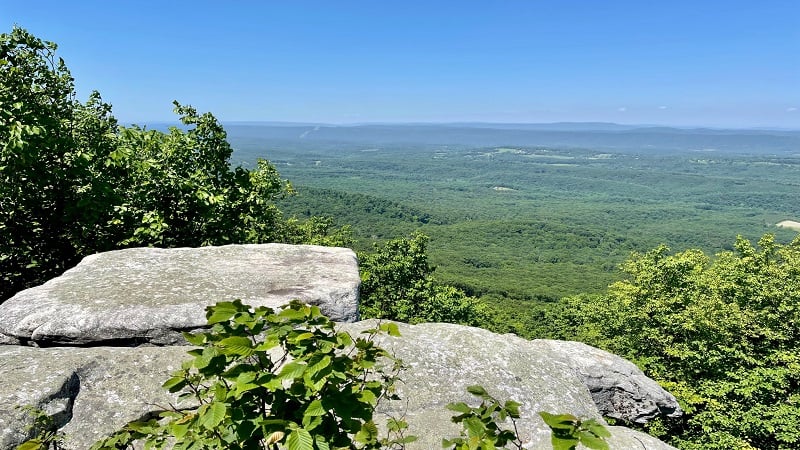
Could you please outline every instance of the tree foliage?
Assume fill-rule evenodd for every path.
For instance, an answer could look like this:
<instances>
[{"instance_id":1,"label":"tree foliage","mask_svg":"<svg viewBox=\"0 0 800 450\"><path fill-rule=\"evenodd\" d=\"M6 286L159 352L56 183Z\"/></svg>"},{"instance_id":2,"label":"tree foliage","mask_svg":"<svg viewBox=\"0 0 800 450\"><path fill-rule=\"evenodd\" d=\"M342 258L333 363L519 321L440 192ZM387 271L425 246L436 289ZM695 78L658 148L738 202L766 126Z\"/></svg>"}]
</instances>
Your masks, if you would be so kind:
<instances>
[{"instance_id":1,"label":"tree foliage","mask_svg":"<svg viewBox=\"0 0 800 450\"><path fill-rule=\"evenodd\" d=\"M70 225L80 214L77 208L84 196L82 173L91 170L94 149L77 146L82 128L74 126L76 111L73 81L63 61L55 57L56 44L38 39L18 27L10 33L0 35L0 251L0 298L4 298L19 286L60 271L77 257L74 242L77 230Z\"/></svg>"},{"instance_id":2,"label":"tree foliage","mask_svg":"<svg viewBox=\"0 0 800 450\"><path fill-rule=\"evenodd\" d=\"M664 246L633 257L622 267L629 277L611 286L607 295L568 300L565 309L552 318L559 323L563 338L576 338L605 348L632 360L677 397L687 414L683 420L661 424L652 429L672 437L673 443L684 449L790 449L800 445L800 325L800 238L787 245L776 244L770 234L760 239L758 249L740 236L732 251L720 253L712 259L699 250L689 250L673 254Z\"/></svg>"},{"instance_id":3,"label":"tree foliage","mask_svg":"<svg viewBox=\"0 0 800 450\"><path fill-rule=\"evenodd\" d=\"M56 426L55 420L43 410L27 405L17 405L16 408L25 411L33 421L26 431L34 437L17 446L16 450L64 450L64 444L63 446L65 436Z\"/></svg>"},{"instance_id":4,"label":"tree foliage","mask_svg":"<svg viewBox=\"0 0 800 450\"><path fill-rule=\"evenodd\" d=\"M308 221L284 220L274 201L293 192L289 183L281 179L273 164L260 159L253 170L230 166L231 149L222 126L210 113L199 114L194 108L175 102L175 110L182 124L165 132L138 127L120 127L98 93L93 92L85 103L77 102L73 80L63 60L56 57L56 46L15 27L11 33L0 35L0 302L19 290L43 282L77 263L82 257L95 252L133 246L192 246L270 242L340 244L349 241L347 230L333 230L330 222L319 218Z\"/></svg>"},{"instance_id":5,"label":"tree foliage","mask_svg":"<svg viewBox=\"0 0 800 450\"><path fill-rule=\"evenodd\" d=\"M261 159L255 169L231 168L229 161L232 151L223 128L209 112L199 116L195 109L175 102L175 110L187 130L172 127L167 133L135 127L121 129L117 137L116 147L107 161L107 166L122 173L124 177L115 184L119 198L113 208L111 224L123 229L121 245L195 246L277 241L282 239L284 231L281 213L274 204L275 199L290 192L291 186L282 180L274 166Z\"/></svg>"},{"instance_id":6,"label":"tree foliage","mask_svg":"<svg viewBox=\"0 0 800 450\"><path fill-rule=\"evenodd\" d=\"M415 233L409 238L401 238L390 240L381 247L376 245L374 253L359 253L359 260L362 280L361 291L360 312L365 317L376 317L412 323L427 322L448 322L479 326L485 323L485 313L483 305L479 300L466 295L455 287L437 284L432 274L435 269L428 264L426 248L428 237L420 233Z\"/></svg>"}]
</instances>

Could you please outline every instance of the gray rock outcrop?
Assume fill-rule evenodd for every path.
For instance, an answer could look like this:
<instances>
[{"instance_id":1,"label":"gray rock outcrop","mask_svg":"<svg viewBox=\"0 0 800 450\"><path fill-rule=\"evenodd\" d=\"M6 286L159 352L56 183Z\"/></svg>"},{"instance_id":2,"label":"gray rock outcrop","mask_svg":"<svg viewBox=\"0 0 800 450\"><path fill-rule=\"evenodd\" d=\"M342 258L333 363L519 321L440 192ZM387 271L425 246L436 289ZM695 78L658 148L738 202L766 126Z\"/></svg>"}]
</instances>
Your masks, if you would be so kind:
<instances>
[{"instance_id":1,"label":"gray rock outcrop","mask_svg":"<svg viewBox=\"0 0 800 450\"><path fill-rule=\"evenodd\" d=\"M583 381L601 412L604 416L632 423L643 424L658 417L679 417L682 413L675 398L653 380L647 377L632 363L618 356L580 342L547 340L534 341L552 348L554 357L559 358L567 364Z\"/></svg>"},{"instance_id":2,"label":"gray rock outcrop","mask_svg":"<svg viewBox=\"0 0 800 450\"><path fill-rule=\"evenodd\" d=\"M90 255L74 268L40 286L20 292L0 306L0 342L42 345L133 345L147 343L163 345L183 342L181 332L198 328L206 324L205 307L219 301L240 299L246 304L276 307L295 299L319 306L323 312L334 320L345 322L357 320L359 277L356 257L351 249L277 244L261 244L176 249L135 248Z\"/></svg>"},{"instance_id":3,"label":"gray rock outcrop","mask_svg":"<svg viewBox=\"0 0 800 450\"><path fill-rule=\"evenodd\" d=\"M378 412L378 418L406 416L412 434L419 436L419 440L408 446L409 450L425 450L440 448L441 438L457 436L460 428L451 422L447 404L454 401L476 402L466 391L468 385L481 384L498 399L513 399L522 403L522 417L518 422L520 434L528 449L550 449L550 431L537 412L569 413L584 418L603 418L572 358L577 355L583 364L593 357L568 349L566 353L553 341L528 341L512 335L498 335L485 330L449 324L399 325L402 336L398 338L380 335L376 339L379 344L403 360L405 365L398 388L402 401L384 402ZM0 346L0 374L7 382L0 386L0 450L9 449L25 438L24 427L31 420L19 411L5 409L14 404L34 405L58 415L69 449L84 449L130 420L141 418L175 404L176 399L159 387L187 356L190 347L84 348L36 348L21 346ZM623 427L609 427L613 436L608 440L613 449L668 449L672 448L654 438ZM375 325L372 320L338 326L354 335ZM626 375L614 375L631 385L647 384L644 375L631 372ZM672 396L662 391L652 393L661 403ZM613 359L613 355L591 348L602 358ZM608 370L598 363L598 375ZM655 405L656 399L644 399ZM673 398L672 409L678 408Z\"/></svg>"},{"instance_id":4,"label":"gray rock outcrop","mask_svg":"<svg viewBox=\"0 0 800 450\"><path fill-rule=\"evenodd\" d=\"M562 348L559 341L538 340L530 341L511 335L499 335L482 329L444 323L428 323L416 325L399 324L401 338L378 334L375 341L403 361L406 368L401 375L402 382L397 387L402 401L386 402L377 411L384 416L398 417L405 416L411 433L420 439L407 449L429 450L441 447L441 438L458 436L459 426L449 420L453 413L445 408L448 403L461 401L477 405L476 398L465 391L467 386L477 384L484 386L490 394L501 400L512 399L521 403L522 416L517 422L520 437L527 449L551 449L550 431L537 412L569 413L582 418L603 420L601 412L590 393L584 377L576 367L588 368L590 359L597 357L596 372L599 377L615 375L620 385L642 386L652 382L638 369L622 374L606 361L628 362L604 351L587 346L591 353L580 353L585 349ZM608 440L611 449L668 449L672 447L648 435L623 427L608 427L613 436ZM653 399L644 391L636 391L636 398L643 398L648 405L659 404L674 415L680 412L676 399L657 385L651 392ZM339 327L354 334L375 325L371 320L350 324L343 324ZM633 392L629 401L634 402ZM619 392L620 399L626 394Z\"/></svg>"},{"instance_id":5,"label":"gray rock outcrop","mask_svg":"<svg viewBox=\"0 0 800 450\"><path fill-rule=\"evenodd\" d=\"M276 307L296 298L318 306L353 336L375 325L374 321L346 323L357 319L359 275L354 253L348 249L268 244L181 249L129 249L90 256L75 268L41 286L21 292L0 306L0 395L0 450L9 450L30 437L31 416L17 406L36 407L51 416L65 437L65 449L82 450L130 421L147 418L167 408L193 406L183 403L160 387L188 356L180 332L205 326L205 307L219 301L241 299L244 303ZM528 341L512 335L500 335L481 329L449 324L399 325L402 337L376 336L377 343L403 360L406 366L397 389L403 400L383 402L376 418L405 417L418 441L407 446L408 450L441 449L441 438L458 436L459 427L451 422L446 404L459 401L476 403L465 387L478 383L499 399L514 399L522 404L518 429L526 449L550 449L550 431L537 412L569 413L582 418L614 417L640 423L660 415L680 415L676 400L626 360L580 343L542 340ZM611 427L610 448L657 450L673 448L656 439L623 427Z\"/></svg>"},{"instance_id":6,"label":"gray rock outcrop","mask_svg":"<svg viewBox=\"0 0 800 450\"><path fill-rule=\"evenodd\" d=\"M10 450L31 437L28 429L32 423L31 415L14 406L31 406L46 412L66 436L65 448L86 450L96 441L131 421L145 417L152 412L163 410L177 404L177 398L160 387L171 373L179 369L182 361L187 359L189 347L108 347L76 348L72 347L40 348L25 346L0 346L0 378L4 381L0 386L0 450Z\"/></svg>"}]
</instances>

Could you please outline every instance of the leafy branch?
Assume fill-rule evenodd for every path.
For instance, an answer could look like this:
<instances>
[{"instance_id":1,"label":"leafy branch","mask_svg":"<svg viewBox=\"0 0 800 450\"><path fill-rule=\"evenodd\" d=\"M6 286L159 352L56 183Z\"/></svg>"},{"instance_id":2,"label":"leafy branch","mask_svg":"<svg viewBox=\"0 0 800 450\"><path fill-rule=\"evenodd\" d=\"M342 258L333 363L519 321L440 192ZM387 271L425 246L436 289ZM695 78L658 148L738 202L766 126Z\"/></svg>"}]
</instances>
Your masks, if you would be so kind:
<instances>
[{"instance_id":1,"label":"leafy branch","mask_svg":"<svg viewBox=\"0 0 800 450\"><path fill-rule=\"evenodd\" d=\"M413 441L413 437L404 435L407 424L402 420L390 421L389 430L399 436L381 438L372 417L378 402L384 398L397 398L392 388L401 364L372 340L379 331L399 336L397 324L389 323L365 331L366 336L354 338L347 333L335 331L334 324L315 307L293 302L280 312L264 307L252 308L238 301L222 302L206 309L210 331L185 335L188 342L201 347L188 352L192 356L163 386L171 392L180 394L180 400L197 402L197 408L162 412L159 419L130 423L118 432L94 445L95 450L129 448L139 440L147 447L183 449L198 446L205 448L251 449L326 450L334 448L359 449L387 448ZM392 368L384 371L381 360L390 360Z\"/></svg>"},{"instance_id":2,"label":"leafy branch","mask_svg":"<svg viewBox=\"0 0 800 450\"><path fill-rule=\"evenodd\" d=\"M545 412L539 412L539 414L552 431L552 435L551 440L554 450L575 450L579 443L590 449L597 450L609 450L609 446L605 441L606 438L611 436L610 432L600 423L596 419L582 420L570 414L564 414L556 415Z\"/></svg>"},{"instance_id":3,"label":"leafy branch","mask_svg":"<svg viewBox=\"0 0 800 450\"><path fill-rule=\"evenodd\" d=\"M497 448L504 448L509 443L519 450L523 449L516 423L516 419L520 418L519 408L520 404L512 400L502 403L487 392L482 386L474 385L467 388L468 392L482 399L480 406L472 407L462 402L448 404L447 408L460 414L453 416L451 420L455 423L461 423L463 427L460 437L449 439L443 439L442 446L452 450L493 450ZM513 431L501 428L497 421L502 422L508 420L512 421Z\"/></svg>"}]
</instances>

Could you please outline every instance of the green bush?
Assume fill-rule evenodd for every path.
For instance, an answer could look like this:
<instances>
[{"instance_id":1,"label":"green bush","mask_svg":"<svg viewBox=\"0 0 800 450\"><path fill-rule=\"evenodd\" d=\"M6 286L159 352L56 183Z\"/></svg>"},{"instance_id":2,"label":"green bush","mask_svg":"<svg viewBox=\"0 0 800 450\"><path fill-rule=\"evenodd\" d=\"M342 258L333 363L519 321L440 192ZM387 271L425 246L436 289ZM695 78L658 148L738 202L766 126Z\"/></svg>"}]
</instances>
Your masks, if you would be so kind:
<instances>
[{"instance_id":1,"label":"green bush","mask_svg":"<svg viewBox=\"0 0 800 450\"><path fill-rule=\"evenodd\" d=\"M480 385L467 386L467 391L481 399L481 403L476 407L472 407L463 402L452 403L448 404L447 408L458 413L450 419L455 423L462 423L463 429L460 436L452 439L443 439L442 446L452 450L492 450L496 448L504 448L509 443L519 450L523 448L522 443L519 438L515 420L520 417L519 408L520 404L512 400L502 403L491 395ZM514 429L512 430L503 429L498 422L504 422L510 420Z\"/></svg>"},{"instance_id":2,"label":"green bush","mask_svg":"<svg viewBox=\"0 0 800 450\"><path fill-rule=\"evenodd\" d=\"M16 450L63 450L64 435L55 428L57 428L53 418L44 411L34 407L28 405L24 406L17 406L16 408L24 410L32 419L32 423L26 431L34 437L19 445Z\"/></svg>"},{"instance_id":3,"label":"green bush","mask_svg":"<svg viewBox=\"0 0 800 450\"><path fill-rule=\"evenodd\" d=\"M360 312L363 317L374 318L383 318L411 323L428 322L446 322L477 326L485 325L486 321L485 307L478 299L466 295L455 287L438 284L432 275L434 268L429 265L426 249L428 237L420 233L415 233L409 238L401 238L390 240L381 247L376 245L374 253L359 253L361 280Z\"/></svg>"},{"instance_id":4,"label":"green bush","mask_svg":"<svg viewBox=\"0 0 800 450\"><path fill-rule=\"evenodd\" d=\"M737 240L732 251L720 253L713 260L698 249L672 254L663 246L644 254L635 255L623 267L629 278L612 285L606 295L568 300L561 311L551 315L554 328L561 330L561 338L581 339L630 359L677 397L686 414L682 420L652 424L650 430L683 449L791 449L800 445L800 335L800 238L787 245L776 244L770 234L759 241L760 250L741 237Z\"/></svg>"},{"instance_id":5,"label":"green bush","mask_svg":"<svg viewBox=\"0 0 800 450\"><path fill-rule=\"evenodd\" d=\"M103 238L95 233L96 226L108 219L104 211L95 210L93 214L85 214L84 210L106 202L105 196L110 195L103 183L93 183L91 174L103 170L98 162L108 155L106 135L116 128L116 123L108 113L108 108L94 94L85 105L75 101L73 81L63 61L55 57L56 45L39 39L18 27L10 33L0 35L0 206L0 301L22 288L39 282L65 269L78 260L83 234Z\"/></svg>"},{"instance_id":6,"label":"green bush","mask_svg":"<svg viewBox=\"0 0 800 450\"><path fill-rule=\"evenodd\" d=\"M610 432L600 423L596 419L582 420L570 414L564 414L556 415L545 412L539 412L539 414L552 431L551 440L554 450L575 450L579 444L592 450L609 450L609 447L605 439L611 436Z\"/></svg>"},{"instance_id":7,"label":"green bush","mask_svg":"<svg viewBox=\"0 0 800 450\"><path fill-rule=\"evenodd\" d=\"M184 363L182 369L164 383L164 387L175 393L182 392L182 398L200 403L198 408L165 410L159 419L131 423L115 434L93 445L93 450L129 448L138 440L150 448L205 448L248 449L277 448L279 444L290 450L325 450L333 448L368 449L386 448L395 441L380 437L372 419L374 410L380 399L393 396L393 383L400 365L389 353L375 345L371 337L382 330L398 336L397 325L389 323L367 331L367 335L353 339L348 333L334 331L334 324L315 307L295 302L277 313L266 307L252 308L236 301L223 302L208 308L207 316L211 329L206 332L185 335L189 342L203 347L189 352L193 359ZM381 359L395 362L392 368L384 371ZM407 436L402 442L413 440Z\"/></svg>"}]
</instances>

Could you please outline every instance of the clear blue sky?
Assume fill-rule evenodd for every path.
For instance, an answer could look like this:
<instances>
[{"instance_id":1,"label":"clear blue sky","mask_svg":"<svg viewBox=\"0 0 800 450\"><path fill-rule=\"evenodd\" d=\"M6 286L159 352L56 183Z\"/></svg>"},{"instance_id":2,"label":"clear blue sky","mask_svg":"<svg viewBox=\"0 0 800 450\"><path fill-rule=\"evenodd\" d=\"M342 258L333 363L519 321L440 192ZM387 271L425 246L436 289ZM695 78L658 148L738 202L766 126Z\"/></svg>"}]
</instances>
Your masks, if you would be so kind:
<instances>
[{"instance_id":1,"label":"clear blue sky","mask_svg":"<svg viewBox=\"0 0 800 450\"><path fill-rule=\"evenodd\" d=\"M6 33L15 23L56 44L74 75L82 99L94 88L113 104L116 117L125 122L172 120L171 101L175 99L214 113L223 121L295 121L332 123L489 121L513 122L599 121L699 126L760 126L800 128L800 0L770 1L529 0L441 1L190 1L40 1L0 0L0 24Z\"/></svg>"}]
</instances>

